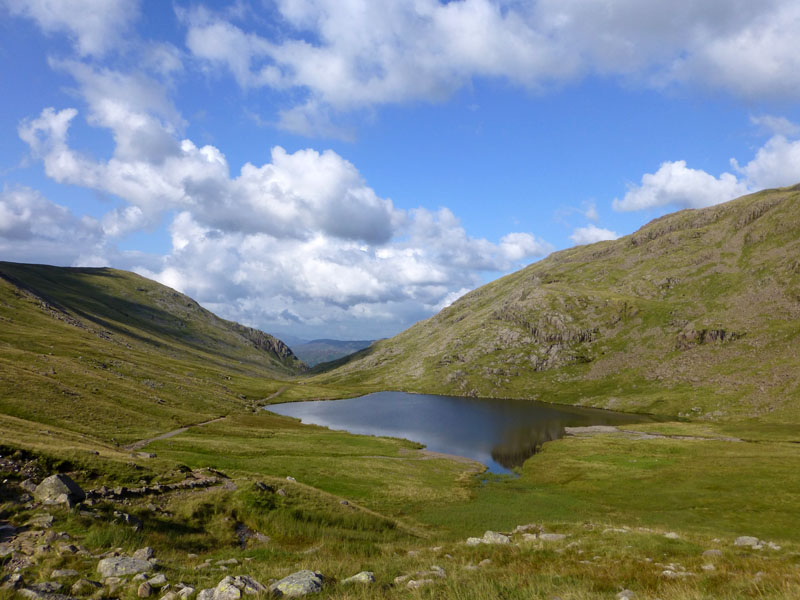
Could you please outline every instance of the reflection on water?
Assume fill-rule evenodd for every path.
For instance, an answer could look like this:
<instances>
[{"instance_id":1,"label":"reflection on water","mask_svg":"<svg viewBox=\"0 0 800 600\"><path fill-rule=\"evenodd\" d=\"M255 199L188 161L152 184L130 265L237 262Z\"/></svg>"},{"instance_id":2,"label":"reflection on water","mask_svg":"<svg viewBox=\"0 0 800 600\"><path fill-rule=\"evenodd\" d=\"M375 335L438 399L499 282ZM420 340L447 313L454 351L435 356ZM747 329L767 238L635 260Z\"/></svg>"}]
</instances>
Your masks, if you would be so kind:
<instances>
[{"instance_id":1,"label":"reflection on water","mask_svg":"<svg viewBox=\"0 0 800 600\"><path fill-rule=\"evenodd\" d=\"M361 434L404 438L425 444L429 450L463 456L485 464L491 472L506 473L518 466L540 449L543 443L563 437L565 427L596 425L612 425L650 421L650 417L600 410L548 404L534 401L470 398L390 392L380 392L356 398L332 401L312 401L271 405L268 409L278 414L300 418L303 422Z\"/></svg>"},{"instance_id":2,"label":"reflection on water","mask_svg":"<svg viewBox=\"0 0 800 600\"><path fill-rule=\"evenodd\" d=\"M531 424L525 427L513 428L507 430L503 433L501 441L492 447L491 456L496 462L508 469L521 465L528 458L540 450L542 445L546 442L556 440L564 436L564 425L558 421L549 420Z\"/></svg>"}]
</instances>

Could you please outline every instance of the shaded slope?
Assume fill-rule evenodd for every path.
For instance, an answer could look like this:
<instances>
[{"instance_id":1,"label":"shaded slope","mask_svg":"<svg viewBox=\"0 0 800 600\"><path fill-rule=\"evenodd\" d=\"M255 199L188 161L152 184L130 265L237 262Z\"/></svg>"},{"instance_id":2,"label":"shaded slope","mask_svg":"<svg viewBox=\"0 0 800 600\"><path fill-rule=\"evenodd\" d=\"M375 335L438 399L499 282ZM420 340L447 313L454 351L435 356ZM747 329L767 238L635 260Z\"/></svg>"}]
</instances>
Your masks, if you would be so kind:
<instances>
[{"instance_id":1,"label":"shaded slope","mask_svg":"<svg viewBox=\"0 0 800 600\"><path fill-rule=\"evenodd\" d=\"M306 368L281 341L263 332L220 319L183 294L134 274L110 269L82 269L0 262L0 413L36 422L59 425L106 439L130 440L243 408L247 397L262 397L276 390L285 378Z\"/></svg>"},{"instance_id":2,"label":"shaded slope","mask_svg":"<svg viewBox=\"0 0 800 600\"><path fill-rule=\"evenodd\" d=\"M775 419L800 417L800 234L800 186L762 192L706 209L682 211L657 219L625 238L565 250L465 295L451 306L393 338L379 342L323 376L319 380L392 389L499 397L516 397L710 418L769 415Z\"/></svg>"}]
</instances>

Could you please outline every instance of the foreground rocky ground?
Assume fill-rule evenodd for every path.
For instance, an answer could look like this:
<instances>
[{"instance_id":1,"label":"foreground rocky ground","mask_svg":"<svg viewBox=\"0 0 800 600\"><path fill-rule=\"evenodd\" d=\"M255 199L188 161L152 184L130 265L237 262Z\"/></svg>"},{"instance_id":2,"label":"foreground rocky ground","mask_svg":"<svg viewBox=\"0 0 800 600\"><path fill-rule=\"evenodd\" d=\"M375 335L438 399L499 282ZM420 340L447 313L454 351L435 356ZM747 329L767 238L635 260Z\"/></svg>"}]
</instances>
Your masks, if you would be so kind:
<instances>
[{"instance_id":1,"label":"foreground rocky ground","mask_svg":"<svg viewBox=\"0 0 800 600\"><path fill-rule=\"evenodd\" d=\"M3 480L2 494L7 520L0 521L0 598L20 597L30 600L68 600L72 598L157 598L161 600L238 600L247 596L298 597L316 593L330 598L405 597L486 598L490 597L595 598L793 598L800 590L800 552L747 534L726 540L642 527L610 526L596 523L570 524L524 524L505 532L487 531L481 536L432 544L426 539L395 544L381 555L367 558L373 569L357 570L364 559L333 548L323 553L320 546L288 552L268 536L231 521L238 543L199 554L144 546L133 548L130 544L145 539L151 523L130 513L134 510L168 524L173 515L158 506L158 500L172 495L191 499L217 491L231 491L250 482L236 481L208 470L180 473L184 478L165 484L83 490L66 474L44 475L34 463L4 458L5 471L17 476ZM124 546L105 548L74 525L88 520L133 533ZM294 496L298 483L289 476L281 487L257 481L253 488L267 496ZM338 501L342 509L357 510L345 500ZM176 519L174 536L181 535L181 525Z\"/></svg>"}]
</instances>

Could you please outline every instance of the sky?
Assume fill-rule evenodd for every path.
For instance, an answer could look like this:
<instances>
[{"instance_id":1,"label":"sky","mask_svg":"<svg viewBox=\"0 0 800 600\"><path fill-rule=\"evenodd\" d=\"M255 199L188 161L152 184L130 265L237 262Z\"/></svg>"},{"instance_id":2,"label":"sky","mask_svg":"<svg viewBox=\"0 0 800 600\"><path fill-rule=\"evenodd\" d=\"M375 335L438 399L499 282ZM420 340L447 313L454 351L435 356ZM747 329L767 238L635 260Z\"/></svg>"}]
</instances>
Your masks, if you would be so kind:
<instances>
[{"instance_id":1,"label":"sky","mask_svg":"<svg viewBox=\"0 0 800 600\"><path fill-rule=\"evenodd\" d=\"M795 0L337 0L172 1L162 0L0 0L0 260L131 270L184 292L217 314L274 333L304 338L373 339L393 335L440 310L471 289L567 247L618 238L671 211L714 205L757 190L800 183L800 4Z\"/></svg>"}]
</instances>

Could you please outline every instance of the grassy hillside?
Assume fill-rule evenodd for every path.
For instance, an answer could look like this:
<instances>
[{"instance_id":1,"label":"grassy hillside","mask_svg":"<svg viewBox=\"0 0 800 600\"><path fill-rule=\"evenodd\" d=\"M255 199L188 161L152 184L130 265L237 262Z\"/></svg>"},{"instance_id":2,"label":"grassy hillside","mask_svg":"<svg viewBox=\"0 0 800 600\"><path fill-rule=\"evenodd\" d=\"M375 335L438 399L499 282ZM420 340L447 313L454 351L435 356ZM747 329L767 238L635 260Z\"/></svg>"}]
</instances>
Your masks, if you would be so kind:
<instances>
[{"instance_id":1,"label":"grassy hillside","mask_svg":"<svg viewBox=\"0 0 800 600\"><path fill-rule=\"evenodd\" d=\"M281 390L288 377L306 368L280 340L262 332L220 319L183 294L134 274L111 269L78 269L7 263L0 263L0 419L14 417L26 421L62 427L120 443L246 408L249 403Z\"/></svg>"},{"instance_id":2,"label":"grassy hillside","mask_svg":"<svg viewBox=\"0 0 800 600\"><path fill-rule=\"evenodd\" d=\"M336 364L338 368L317 378L322 382L427 392L499 397L516 397L712 419L747 417L798 422L800 410L800 186L765 191L702 210L684 210L655 220L635 233L621 239L568 249L469 293L437 315Z\"/></svg>"}]
</instances>

